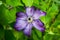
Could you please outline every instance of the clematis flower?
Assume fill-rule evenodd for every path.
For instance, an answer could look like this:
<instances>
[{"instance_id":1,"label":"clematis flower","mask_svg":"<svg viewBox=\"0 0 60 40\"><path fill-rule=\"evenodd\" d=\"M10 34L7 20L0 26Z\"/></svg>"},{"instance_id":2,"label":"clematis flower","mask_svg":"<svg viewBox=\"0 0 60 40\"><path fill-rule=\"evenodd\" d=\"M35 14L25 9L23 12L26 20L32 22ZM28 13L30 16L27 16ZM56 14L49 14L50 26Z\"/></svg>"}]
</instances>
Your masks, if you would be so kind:
<instances>
[{"instance_id":1,"label":"clematis flower","mask_svg":"<svg viewBox=\"0 0 60 40\"><path fill-rule=\"evenodd\" d=\"M46 14L46 13L40 10L36 9L33 7L28 7L27 6L26 11L25 13L22 12L18 12L16 16L16 21L15 26L14 26L16 30L21 31L19 30L23 30L24 34L28 36L32 35L31 34L32 27L34 27L42 32L45 31L44 25L41 21L41 20L38 19L42 16L45 16Z\"/></svg>"}]
</instances>

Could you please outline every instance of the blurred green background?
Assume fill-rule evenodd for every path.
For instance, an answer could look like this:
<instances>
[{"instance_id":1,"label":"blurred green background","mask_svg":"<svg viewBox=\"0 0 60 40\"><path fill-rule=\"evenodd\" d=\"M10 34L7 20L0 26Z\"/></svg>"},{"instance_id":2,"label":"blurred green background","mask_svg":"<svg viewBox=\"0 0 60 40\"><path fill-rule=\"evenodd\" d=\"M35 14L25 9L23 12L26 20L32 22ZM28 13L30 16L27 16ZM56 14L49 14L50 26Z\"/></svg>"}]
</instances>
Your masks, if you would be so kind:
<instances>
[{"instance_id":1,"label":"blurred green background","mask_svg":"<svg viewBox=\"0 0 60 40\"><path fill-rule=\"evenodd\" d=\"M60 0L0 0L0 40L60 40ZM45 32L43 32L43 33L38 30L34 28L32 30L31 37L26 37L28 36L24 35L22 31L16 31L14 28L14 24L16 20L16 12L25 12L25 7L29 6L28 7L34 6L39 9L46 12L47 13L46 16L41 17L40 20L45 24L45 28L46 28Z\"/></svg>"}]
</instances>

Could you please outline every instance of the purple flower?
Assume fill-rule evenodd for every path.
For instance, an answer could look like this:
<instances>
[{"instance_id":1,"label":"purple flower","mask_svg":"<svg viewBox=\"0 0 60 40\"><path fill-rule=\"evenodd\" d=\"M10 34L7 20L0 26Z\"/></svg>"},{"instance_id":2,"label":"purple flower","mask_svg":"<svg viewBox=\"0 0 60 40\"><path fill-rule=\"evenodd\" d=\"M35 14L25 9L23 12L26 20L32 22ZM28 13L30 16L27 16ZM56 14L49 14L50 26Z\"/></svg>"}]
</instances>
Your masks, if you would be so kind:
<instances>
[{"instance_id":1,"label":"purple flower","mask_svg":"<svg viewBox=\"0 0 60 40\"><path fill-rule=\"evenodd\" d=\"M16 16L17 16L15 26L14 26L16 30L21 31L19 30L23 30L24 34L28 36L32 35L31 34L32 27L34 27L39 30L43 32L45 30L44 25L41 21L40 19L39 21L39 17L47 15L46 14L46 13L42 11L37 9L35 11L34 7L27 7L26 9L26 13L20 12L18 12Z\"/></svg>"}]
</instances>

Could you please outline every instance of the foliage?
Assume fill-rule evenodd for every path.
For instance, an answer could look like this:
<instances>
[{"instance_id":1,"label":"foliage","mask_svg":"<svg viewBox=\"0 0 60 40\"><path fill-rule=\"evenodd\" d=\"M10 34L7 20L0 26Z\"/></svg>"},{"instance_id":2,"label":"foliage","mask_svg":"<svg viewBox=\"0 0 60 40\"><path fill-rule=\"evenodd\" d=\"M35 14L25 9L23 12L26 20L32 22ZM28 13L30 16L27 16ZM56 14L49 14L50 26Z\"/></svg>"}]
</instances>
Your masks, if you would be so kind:
<instances>
[{"instance_id":1,"label":"foliage","mask_svg":"<svg viewBox=\"0 0 60 40\"><path fill-rule=\"evenodd\" d=\"M0 0L0 40L60 40L60 1L58 0ZM32 7L30 6L34 6L39 9L46 12L47 13L46 16L44 16L40 18L43 23L45 24L45 28L46 28L45 32L43 33L38 30L34 28L33 28L32 32L31 37L26 37L28 36L24 35L22 31L16 31L14 28L14 24L16 20L16 12L22 12L20 11L25 12L24 6L25 7Z\"/></svg>"}]
</instances>

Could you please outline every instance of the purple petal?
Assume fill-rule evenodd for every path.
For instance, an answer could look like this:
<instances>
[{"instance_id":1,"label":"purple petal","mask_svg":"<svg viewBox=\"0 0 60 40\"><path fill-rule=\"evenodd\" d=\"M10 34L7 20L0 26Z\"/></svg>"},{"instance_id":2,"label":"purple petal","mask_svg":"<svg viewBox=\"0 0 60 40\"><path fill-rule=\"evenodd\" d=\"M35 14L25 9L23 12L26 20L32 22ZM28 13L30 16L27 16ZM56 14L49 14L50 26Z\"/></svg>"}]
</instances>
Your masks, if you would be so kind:
<instances>
[{"instance_id":1,"label":"purple petal","mask_svg":"<svg viewBox=\"0 0 60 40\"><path fill-rule=\"evenodd\" d=\"M44 24L39 20L34 20L33 22L33 26L37 29L43 32L44 30L45 32Z\"/></svg>"},{"instance_id":2,"label":"purple petal","mask_svg":"<svg viewBox=\"0 0 60 40\"><path fill-rule=\"evenodd\" d=\"M23 20L17 19L16 22L15 26L14 26L16 30L20 31L21 30L25 28L27 26L28 22Z\"/></svg>"},{"instance_id":3,"label":"purple petal","mask_svg":"<svg viewBox=\"0 0 60 40\"><path fill-rule=\"evenodd\" d=\"M27 19L27 15L26 14L22 12L18 12L16 15L18 19L19 16L19 19L26 20Z\"/></svg>"},{"instance_id":4,"label":"purple petal","mask_svg":"<svg viewBox=\"0 0 60 40\"><path fill-rule=\"evenodd\" d=\"M40 10L36 10L33 16L35 20L36 19L39 19L39 17L47 15L46 14L46 13Z\"/></svg>"},{"instance_id":5,"label":"purple petal","mask_svg":"<svg viewBox=\"0 0 60 40\"><path fill-rule=\"evenodd\" d=\"M24 30L24 34L28 36L32 35L31 34L32 24L28 24L26 28Z\"/></svg>"},{"instance_id":6,"label":"purple petal","mask_svg":"<svg viewBox=\"0 0 60 40\"><path fill-rule=\"evenodd\" d=\"M27 7L26 9L26 13L28 16L32 16L34 12L34 8L32 7Z\"/></svg>"}]
</instances>

